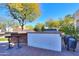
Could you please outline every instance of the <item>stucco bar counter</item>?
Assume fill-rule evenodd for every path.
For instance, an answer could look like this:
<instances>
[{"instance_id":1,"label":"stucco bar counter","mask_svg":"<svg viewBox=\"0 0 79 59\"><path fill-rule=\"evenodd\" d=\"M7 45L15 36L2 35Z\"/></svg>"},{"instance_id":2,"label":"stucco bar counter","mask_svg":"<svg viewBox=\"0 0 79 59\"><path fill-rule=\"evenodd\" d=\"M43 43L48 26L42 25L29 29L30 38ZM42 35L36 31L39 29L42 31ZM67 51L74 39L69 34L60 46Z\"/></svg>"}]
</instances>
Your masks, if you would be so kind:
<instances>
[{"instance_id":1,"label":"stucco bar counter","mask_svg":"<svg viewBox=\"0 0 79 59\"><path fill-rule=\"evenodd\" d=\"M28 38L27 37L28 42L28 46L30 46L40 48L46 49L50 50L57 51L61 52L62 48L61 43L61 37L59 32L28 32L27 36Z\"/></svg>"}]
</instances>

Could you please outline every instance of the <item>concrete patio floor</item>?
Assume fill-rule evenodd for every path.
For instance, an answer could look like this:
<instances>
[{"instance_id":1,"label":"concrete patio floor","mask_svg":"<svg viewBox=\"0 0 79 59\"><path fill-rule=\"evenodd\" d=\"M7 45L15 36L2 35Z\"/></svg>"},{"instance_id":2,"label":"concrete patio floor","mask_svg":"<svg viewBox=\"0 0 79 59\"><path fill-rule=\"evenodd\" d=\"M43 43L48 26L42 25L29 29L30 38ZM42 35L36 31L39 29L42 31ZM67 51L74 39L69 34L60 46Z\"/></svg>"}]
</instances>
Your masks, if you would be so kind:
<instances>
[{"instance_id":1,"label":"concrete patio floor","mask_svg":"<svg viewBox=\"0 0 79 59\"><path fill-rule=\"evenodd\" d=\"M62 45L62 52L53 51L39 48L32 47L26 46L21 44L22 47L21 48L17 48L17 46L13 47L15 48L9 49L8 48L8 43L0 43L0 56L79 56L79 43L78 41L77 47L75 52L69 51L67 51Z\"/></svg>"}]
</instances>

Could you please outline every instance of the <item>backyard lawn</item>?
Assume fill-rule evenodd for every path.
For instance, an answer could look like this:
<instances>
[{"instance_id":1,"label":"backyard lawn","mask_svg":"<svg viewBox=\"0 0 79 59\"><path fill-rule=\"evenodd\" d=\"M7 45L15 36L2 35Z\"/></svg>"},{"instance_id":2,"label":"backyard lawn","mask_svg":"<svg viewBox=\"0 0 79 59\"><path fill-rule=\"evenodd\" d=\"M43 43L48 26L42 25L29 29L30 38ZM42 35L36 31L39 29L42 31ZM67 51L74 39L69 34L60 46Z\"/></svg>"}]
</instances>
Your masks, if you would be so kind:
<instances>
[{"instance_id":1,"label":"backyard lawn","mask_svg":"<svg viewBox=\"0 0 79 59\"><path fill-rule=\"evenodd\" d=\"M7 38L0 38L0 41L7 41Z\"/></svg>"}]
</instances>

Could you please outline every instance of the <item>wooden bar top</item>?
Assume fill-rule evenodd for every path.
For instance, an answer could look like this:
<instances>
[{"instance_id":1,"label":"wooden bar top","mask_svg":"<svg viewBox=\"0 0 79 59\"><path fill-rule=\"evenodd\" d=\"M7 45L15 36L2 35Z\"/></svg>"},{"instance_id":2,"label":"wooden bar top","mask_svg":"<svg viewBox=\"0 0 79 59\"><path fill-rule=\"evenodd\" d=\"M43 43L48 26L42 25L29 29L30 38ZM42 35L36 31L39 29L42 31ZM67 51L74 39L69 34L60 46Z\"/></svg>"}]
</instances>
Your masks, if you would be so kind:
<instances>
[{"instance_id":1,"label":"wooden bar top","mask_svg":"<svg viewBox=\"0 0 79 59\"><path fill-rule=\"evenodd\" d=\"M6 32L4 33L11 34L9 33L13 34L17 34L26 33L28 32L19 31L17 32Z\"/></svg>"}]
</instances>

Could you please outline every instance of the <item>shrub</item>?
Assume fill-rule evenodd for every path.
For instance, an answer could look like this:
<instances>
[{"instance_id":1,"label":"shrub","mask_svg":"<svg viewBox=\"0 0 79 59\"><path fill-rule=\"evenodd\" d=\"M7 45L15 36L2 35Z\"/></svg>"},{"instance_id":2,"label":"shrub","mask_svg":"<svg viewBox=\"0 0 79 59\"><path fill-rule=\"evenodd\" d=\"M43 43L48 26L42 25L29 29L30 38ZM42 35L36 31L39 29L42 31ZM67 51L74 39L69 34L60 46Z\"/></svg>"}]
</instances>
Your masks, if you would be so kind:
<instances>
[{"instance_id":1,"label":"shrub","mask_svg":"<svg viewBox=\"0 0 79 59\"><path fill-rule=\"evenodd\" d=\"M71 35L78 39L79 38L78 33L79 32L75 29L74 25L70 24L71 25L65 25L60 28L59 31L64 32L65 35Z\"/></svg>"}]
</instances>

